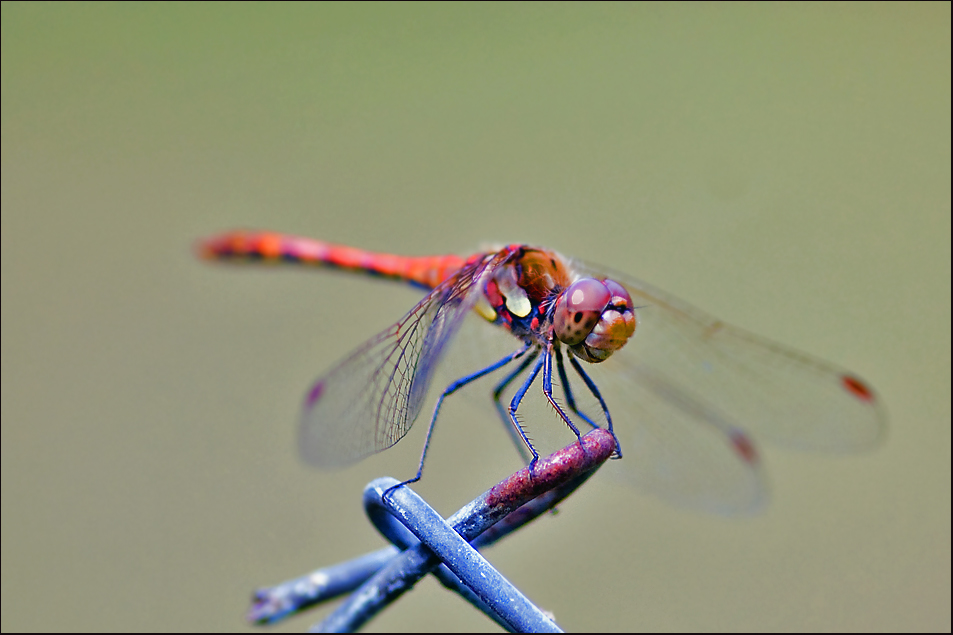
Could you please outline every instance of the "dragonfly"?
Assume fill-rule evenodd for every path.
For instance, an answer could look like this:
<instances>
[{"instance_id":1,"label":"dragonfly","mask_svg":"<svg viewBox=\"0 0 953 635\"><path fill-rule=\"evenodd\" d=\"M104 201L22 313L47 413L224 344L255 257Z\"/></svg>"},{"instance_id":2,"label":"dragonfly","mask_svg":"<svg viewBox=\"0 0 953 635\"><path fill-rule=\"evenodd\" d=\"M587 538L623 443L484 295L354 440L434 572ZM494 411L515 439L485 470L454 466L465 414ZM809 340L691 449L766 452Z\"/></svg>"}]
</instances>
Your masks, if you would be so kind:
<instances>
[{"instance_id":1,"label":"dragonfly","mask_svg":"<svg viewBox=\"0 0 953 635\"><path fill-rule=\"evenodd\" d=\"M341 467L391 447L404 437L420 414L438 368L468 315L493 326L506 352L490 364L476 368L446 386L434 404L415 480L419 480L443 399L472 382L495 373L501 377L491 393L496 410L531 468L539 456L518 415L525 396L538 379L547 403L577 437L588 427L604 427L615 435L623 479L677 505L724 514L752 512L764 505L766 488L757 441L763 439L792 449L839 453L872 449L885 434L885 411L871 385L849 371L728 324L655 287L631 277L560 255L551 249L514 243L469 255L398 256L274 232L240 230L199 241L199 255L207 260L325 266L404 282L423 290L426 295L399 320L354 350L317 380L305 396L297 439L304 460L324 468ZM515 388L506 404L503 395Z\"/></svg>"}]
</instances>

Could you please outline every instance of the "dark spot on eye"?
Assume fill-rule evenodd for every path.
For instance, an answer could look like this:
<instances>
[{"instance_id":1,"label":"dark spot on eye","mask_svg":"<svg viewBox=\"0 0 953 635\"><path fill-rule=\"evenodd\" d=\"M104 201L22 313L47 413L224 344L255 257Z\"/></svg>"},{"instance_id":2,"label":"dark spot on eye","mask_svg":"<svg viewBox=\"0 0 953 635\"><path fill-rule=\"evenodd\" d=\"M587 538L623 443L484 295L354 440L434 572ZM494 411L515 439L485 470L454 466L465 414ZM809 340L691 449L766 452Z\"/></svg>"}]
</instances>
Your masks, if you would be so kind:
<instances>
[{"instance_id":1,"label":"dark spot on eye","mask_svg":"<svg viewBox=\"0 0 953 635\"><path fill-rule=\"evenodd\" d=\"M575 312L573 316L573 321L578 324L581 320L583 316L581 312Z\"/></svg>"}]
</instances>

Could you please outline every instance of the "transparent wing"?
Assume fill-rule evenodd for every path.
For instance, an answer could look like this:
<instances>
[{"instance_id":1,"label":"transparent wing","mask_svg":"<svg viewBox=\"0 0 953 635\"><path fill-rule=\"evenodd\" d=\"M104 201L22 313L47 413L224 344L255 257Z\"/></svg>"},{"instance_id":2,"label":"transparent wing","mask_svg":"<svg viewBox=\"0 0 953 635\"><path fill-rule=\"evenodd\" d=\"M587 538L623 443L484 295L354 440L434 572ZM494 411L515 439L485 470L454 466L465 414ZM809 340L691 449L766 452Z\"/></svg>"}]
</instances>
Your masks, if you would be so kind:
<instances>
[{"instance_id":1,"label":"transparent wing","mask_svg":"<svg viewBox=\"0 0 953 635\"><path fill-rule=\"evenodd\" d=\"M456 332L475 300L482 276L506 260L506 253L498 253L464 267L455 275L435 288L402 319L355 350L313 385L306 398L299 430L299 449L308 462L323 467L339 467L392 446L408 432L420 411L434 372L446 345Z\"/></svg>"},{"instance_id":2,"label":"transparent wing","mask_svg":"<svg viewBox=\"0 0 953 635\"><path fill-rule=\"evenodd\" d=\"M607 401L624 454L619 468L627 479L664 498L691 507L729 513L755 510L765 499L764 481L752 437L799 449L836 452L862 450L877 444L885 432L885 414L875 394L863 381L843 369L726 324L676 298L641 281L576 263L582 274L613 279L625 286L637 308L637 326L633 340L602 364L585 366Z\"/></svg>"}]
</instances>

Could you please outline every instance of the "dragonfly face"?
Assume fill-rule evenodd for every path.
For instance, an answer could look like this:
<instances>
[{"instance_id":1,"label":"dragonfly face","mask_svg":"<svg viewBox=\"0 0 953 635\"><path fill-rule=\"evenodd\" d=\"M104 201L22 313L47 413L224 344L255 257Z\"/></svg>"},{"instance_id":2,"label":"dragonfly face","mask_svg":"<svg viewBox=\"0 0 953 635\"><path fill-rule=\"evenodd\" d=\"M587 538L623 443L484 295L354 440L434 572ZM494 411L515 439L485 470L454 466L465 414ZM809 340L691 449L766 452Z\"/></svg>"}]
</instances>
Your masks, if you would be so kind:
<instances>
[{"instance_id":1,"label":"dragonfly face","mask_svg":"<svg viewBox=\"0 0 953 635\"><path fill-rule=\"evenodd\" d=\"M622 286L611 280L600 281L594 278L582 278L573 283L561 293L554 309L553 322L556 336L579 358L592 363L604 361L617 350L623 347L634 334L636 323L631 297Z\"/></svg>"}]
</instances>

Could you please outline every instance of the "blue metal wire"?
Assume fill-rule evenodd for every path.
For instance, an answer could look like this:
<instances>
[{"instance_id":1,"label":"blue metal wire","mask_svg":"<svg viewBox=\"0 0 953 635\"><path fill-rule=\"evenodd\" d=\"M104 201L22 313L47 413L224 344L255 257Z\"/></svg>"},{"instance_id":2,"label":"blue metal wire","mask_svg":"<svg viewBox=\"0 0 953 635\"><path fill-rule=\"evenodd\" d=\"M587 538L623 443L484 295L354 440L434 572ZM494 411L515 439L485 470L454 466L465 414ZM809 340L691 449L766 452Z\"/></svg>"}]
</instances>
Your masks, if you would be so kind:
<instances>
[{"instance_id":1,"label":"blue metal wire","mask_svg":"<svg viewBox=\"0 0 953 635\"><path fill-rule=\"evenodd\" d=\"M580 441L538 461L532 472L525 467L483 494L446 520L408 487L393 488L399 483L393 479L379 479L366 486L364 497L366 511L378 530L396 545L256 592L248 618L257 623L272 623L305 608L344 593L354 591L343 604L313 629L324 632L355 631L431 571L448 588L457 592L507 630L529 632L559 632L559 628L482 557L475 548L486 546L519 528L551 508L582 484L615 451L615 439L608 431L597 429L582 437Z\"/></svg>"},{"instance_id":2,"label":"blue metal wire","mask_svg":"<svg viewBox=\"0 0 953 635\"><path fill-rule=\"evenodd\" d=\"M253 606L245 617L248 621L258 624L272 624L310 607L352 591L358 587L401 552L396 546L390 546L341 563L320 569L308 574L282 583L273 587L258 590L253 595Z\"/></svg>"},{"instance_id":3,"label":"blue metal wire","mask_svg":"<svg viewBox=\"0 0 953 635\"><path fill-rule=\"evenodd\" d=\"M378 529L396 518L408 529L459 579L464 583L509 630L517 632L561 632L554 622L519 591L426 502L410 488L402 487L388 492L398 482L388 477L372 482L365 490L365 506ZM387 493L387 504L382 498Z\"/></svg>"}]
</instances>

